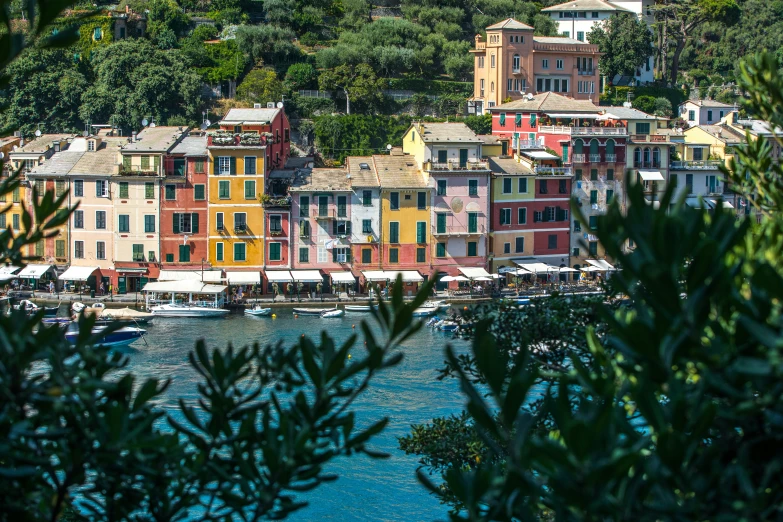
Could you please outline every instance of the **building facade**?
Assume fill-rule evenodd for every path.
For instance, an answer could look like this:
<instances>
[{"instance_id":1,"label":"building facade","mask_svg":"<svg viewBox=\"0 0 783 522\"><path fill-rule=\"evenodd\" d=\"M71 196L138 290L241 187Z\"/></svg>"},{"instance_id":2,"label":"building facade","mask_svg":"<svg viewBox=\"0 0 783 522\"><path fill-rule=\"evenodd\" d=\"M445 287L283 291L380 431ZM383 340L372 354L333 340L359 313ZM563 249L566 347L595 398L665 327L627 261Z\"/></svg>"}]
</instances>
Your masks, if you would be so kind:
<instances>
[{"instance_id":1,"label":"building facade","mask_svg":"<svg viewBox=\"0 0 783 522\"><path fill-rule=\"evenodd\" d=\"M680 104L678 108L680 117L687 122L688 126L715 124L723 120L725 116L737 110L735 106L715 101L716 100L705 99L707 100L688 100Z\"/></svg>"},{"instance_id":2,"label":"building facade","mask_svg":"<svg viewBox=\"0 0 783 522\"><path fill-rule=\"evenodd\" d=\"M362 270L372 270L381 268L380 242L381 232L381 213L380 184L375 165L375 156L367 157L347 157L346 162L346 168L350 177L351 194L350 199L351 232L350 239L352 251L352 265L354 276L358 276Z\"/></svg>"}]
</instances>

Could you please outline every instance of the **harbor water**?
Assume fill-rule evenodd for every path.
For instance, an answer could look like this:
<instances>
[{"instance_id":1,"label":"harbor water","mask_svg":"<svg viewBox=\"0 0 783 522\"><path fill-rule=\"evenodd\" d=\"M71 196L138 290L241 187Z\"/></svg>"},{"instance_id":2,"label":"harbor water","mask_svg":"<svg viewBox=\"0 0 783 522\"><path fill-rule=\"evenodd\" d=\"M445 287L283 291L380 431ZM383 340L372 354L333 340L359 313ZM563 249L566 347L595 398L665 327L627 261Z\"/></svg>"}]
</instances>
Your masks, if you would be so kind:
<instances>
[{"instance_id":1,"label":"harbor water","mask_svg":"<svg viewBox=\"0 0 783 522\"><path fill-rule=\"evenodd\" d=\"M341 459L328 466L325 471L338 474L339 480L322 486L302 497L311 504L291 517L293 521L333 520L338 521L386 521L441 520L446 518L447 510L416 481L417 457L405 455L397 446L397 437L407 434L411 424L428 422L431 418L459 412L465 404L454 378L438 382L436 369L443 367L445 344L450 341L459 351L467 350L467 342L428 328L423 328L400 348L405 357L398 366L381 373L355 404L358 427L363 427L385 416L390 418L388 427L372 440L371 448L392 454L390 459L374 460L362 455ZM131 370L141 378L170 378L172 382L160 406L176 410L177 398L196 399L198 376L189 364L187 356L197 340L203 338L210 349L232 345L240 347L257 341L263 345L281 340L287 345L294 344L302 334L317 336L324 328L338 342L349 338L353 324L360 335L359 322L365 318L373 324L370 314L348 313L343 318L331 319L310 316L295 318L290 310L276 310L277 318L233 316L215 319L173 319L157 318L147 327L146 343L137 340L128 350ZM354 347L356 354L363 350L361 338Z\"/></svg>"}]
</instances>

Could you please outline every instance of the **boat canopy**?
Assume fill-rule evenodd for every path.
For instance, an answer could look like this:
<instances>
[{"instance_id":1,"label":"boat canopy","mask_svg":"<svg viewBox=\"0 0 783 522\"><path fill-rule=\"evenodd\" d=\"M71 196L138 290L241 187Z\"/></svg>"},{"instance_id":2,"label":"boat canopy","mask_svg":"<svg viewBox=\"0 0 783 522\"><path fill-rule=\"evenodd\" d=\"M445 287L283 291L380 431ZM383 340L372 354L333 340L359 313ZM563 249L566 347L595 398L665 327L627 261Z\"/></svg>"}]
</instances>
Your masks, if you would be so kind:
<instances>
[{"instance_id":1,"label":"boat canopy","mask_svg":"<svg viewBox=\"0 0 783 522\"><path fill-rule=\"evenodd\" d=\"M181 281L167 281L147 283L142 290L144 292L170 293L193 294L219 294L225 291L227 286L221 285L215 285L202 283L201 281L185 280Z\"/></svg>"},{"instance_id":2,"label":"boat canopy","mask_svg":"<svg viewBox=\"0 0 783 522\"><path fill-rule=\"evenodd\" d=\"M97 270L99 270L99 267L91 267L75 266L71 266L62 274L58 278L59 280L64 281L85 281Z\"/></svg>"}]
</instances>

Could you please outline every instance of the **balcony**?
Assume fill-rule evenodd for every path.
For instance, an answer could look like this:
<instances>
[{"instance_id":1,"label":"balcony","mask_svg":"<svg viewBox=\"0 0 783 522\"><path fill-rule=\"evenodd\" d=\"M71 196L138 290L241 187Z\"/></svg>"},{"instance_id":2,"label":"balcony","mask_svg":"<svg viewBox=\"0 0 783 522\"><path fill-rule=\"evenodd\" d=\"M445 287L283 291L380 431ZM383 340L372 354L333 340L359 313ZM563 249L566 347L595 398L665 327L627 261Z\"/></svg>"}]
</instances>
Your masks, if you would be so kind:
<instances>
[{"instance_id":1,"label":"balcony","mask_svg":"<svg viewBox=\"0 0 783 522\"><path fill-rule=\"evenodd\" d=\"M633 168L661 168L661 162L658 160L654 161L634 161Z\"/></svg>"},{"instance_id":2,"label":"balcony","mask_svg":"<svg viewBox=\"0 0 783 522\"><path fill-rule=\"evenodd\" d=\"M243 233L247 232L248 228L246 223L237 223L239 224L234 224L234 232L239 233Z\"/></svg>"},{"instance_id":3,"label":"balcony","mask_svg":"<svg viewBox=\"0 0 783 522\"><path fill-rule=\"evenodd\" d=\"M478 225L475 229L475 231L469 231L467 226L463 225L449 225L439 230L437 226L432 226L432 232L434 236L443 237L464 237L483 234L485 233L485 225Z\"/></svg>"},{"instance_id":4,"label":"balcony","mask_svg":"<svg viewBox=\"0 0 783 522\"><path fill-rule=\"evenodd\" d=\"M639 134L633 134L629 136L629 140L633 142L666 143L668 139L667 136L663 135Z\"/></svg>"},{"instance_id":5,"label":"balcony","mask_svg":"<svg viewBox=\"0 0 783 522\"><path fill-rule=\"evenodd\" d=\"M588 154L589 162L594 163L599 162L601 161L601 157L600 154Z\"/></svg>"},{"instance_id":6,"label":"balcony","mask_svg":"<svg viewBox=\"0 0 783 522\"><path fill-rule=\"evenodd\" d=\"M532 169L537 176L545 176L568 177L572 177L572 167L562 167L540 166L536 166Z\"/></svg>"},{"instance_id":7,"label":"balcony","mask_svg":"<svg viewBox=\"0 0 783 522\"><path fill-rule=\"evenodd\" d=\"M327 220L336 218L336 211L333 209L314 208L311 212L311 217L317 220Z\"/></svg>"},{"instance_id":8,"label":"balcony","mask_svg":"<svg viewBox=\"0 0 783 522\"><path fill-rule=\"evenodd\" d=\"M717 170L724 162L721 160L701 160L699 161L672 161L670 167L672 170Z\"/></svg>"},{"instance_id":9,"label":"balcony","mask_svg":"<svg viewBox=\"0 0 783 522\"><path fill-rule=\"evenodd\" d=\"M617 155L615 154L605 154L605 162L609 163L613 163L617 162Z\"/></svg>"},{"instance_id":10,"label":"balcony","mask_svg":"<svg viewBox=\"0 0 783 522\"><path fill-rule=\"evenodd\" d=\"M276 208L289 209L291 206L291 196L275 197L271 197L267 195L261 195L261 203L264 208Z\"/></svg>"},{"instance_id":11,"label":"balcony","mask_svg":"<svg viewBox=\"0 0 783 522\"><path fill-rule=\"evenodd\" d=\"M489 171L488 161L467 161L464 165L456 160L449 160L446 162L434 162L432 161L425 163L425 170L429 171L450 172L479 171Z\"/></svg>"},{"instance_id":12,"label":"balcony","mask_svg":"<svg viewBox=\"0 0 783 522\"><path fill-rule=\"evenodd\" d=\"M220 132L217 132L208 134L208 147L218 147L222 146L227 147L262 147L275 142L272 134L267 132L257 133L242 133Z\"/></svg>"},{"instance_id":13,"label":"balcony","mask_svg":"<svg viewBox=\"0 0 783 522\"><path fill-rule=\"evenodd\" d=\"M521 74L521 67L513 67L512 70L512 74Z\"/></svg>"},{"instance_id":14,"label":"balcony","mask_svg":"<svg viewBox=\"0 0 783 522\"><path fill-rule=\"evenodd\" d=\"M573 154L571 160L572 158L572 163L585 163L586 161L586 155L584 154Z\"/></svg>"},{"instance_id":15,"label":"balcony","mask_svg":"<svg viewBox=\"0 0 783 522\"><path fill-rule=\"evenodd\" d=\"M624 127L582 127L559 125L542 125L538 127L540 133L555 134L578 135L612 136L627 136L627 129Z\"/></svg>"},{"instance_id":16,"label":"balcony","mask_svg":"<svg viewBox=\"0 0 783 522\"><path fill-rule=\"evenodd\" d=\"M522 139L518 140L518 150L531 149L540 149L545 148L543 137L538 139Z\"/></svg>"},{"instance_id":17,"label":"balcony","mask_svg":"<svg viewBox=\"0 0 783 522\"><path fill-rule=\"evenodd\" d=\"M579 77L580 76L594 76L596 73L595 69L578 69L577 73Z\"/></svg>"}]
</instances>

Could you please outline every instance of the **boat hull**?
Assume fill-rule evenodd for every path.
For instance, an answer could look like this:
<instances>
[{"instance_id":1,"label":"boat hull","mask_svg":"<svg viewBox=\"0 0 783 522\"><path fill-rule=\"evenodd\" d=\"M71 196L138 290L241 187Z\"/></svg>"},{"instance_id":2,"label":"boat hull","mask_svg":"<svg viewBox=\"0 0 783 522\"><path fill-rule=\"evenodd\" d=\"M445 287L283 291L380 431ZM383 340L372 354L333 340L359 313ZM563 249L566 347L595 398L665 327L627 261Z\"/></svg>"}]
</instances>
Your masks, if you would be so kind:
<instances>
[{"instance_id":1,"label":"boat hull","mask_svg":"<svg viewBox=\"0 0 783 522\"><path fill-rule=\"evenodd\" d=\"M322 313L337 310L336 308L328 308L324 309L316 308L294 308L293 313L297 315L305 315L320 316Z\"/></svg>"},{"instance_id":2,"label":"boat hull","mask_svg":"<svg viewBox=\"0 0 783 522\"><path fill-rule=\"evenodd\" d=\"M335 309L336 310L325 311L327 312L323 312L319 315L323 318L338 318L342 317L346 314L343 310Z\"/></svg>"},{"instance_id":3,"label":"boat hull","mask_svg":"<svg viewBox=\"0 0 783 522\"><path fill-rule=\"evenodd\" d=\"M230 312L229 310L216 308L181 306L165 305L152 307L150 310L154 317L189 318L223 317Z\"/></svg>"},{"instance_id":4,"label":"boat hull","mask_svg":"<svg viewBox=\"0 0 783 522\"><path fill-rule=\"evenodd\" d=\"M271 316L272 308L264 308L262 309L248 309L244 310L244 314L250 316Z\"/></svg>"},{"instance_id":5,"label":"boat hull","mask_svg":"<svg viewBox=\"0 0 783 522\"><path fill-rule=\"evenodd\" d=\"M438 312L438 308L434 307L428 308L420 307L413 311L412 316L415 317L424 317L428 316L433 315Z\"/></svg>"},{"instance_id":6,"label":"boat hull","mask_svg":"<svg viewBox=\"0 0 783 522\"><path fill-rule=\"evenodd\" d=\"M141 338L146 334L146 330L134 327L123 327L102 337L96 344L100 346L115 347L128 345ZM78 331L66 333L66 338L71 344L75 344L79 335ZM97 327L92 330L93 335L100 335L105 327Z\"/></svg>"},{"instance_id":7,"label":"boat hull","mask_svg":"<svg viewBox=\"0 0 783 522\"><path fill-rule=\"evenodd\" d=\"M373 307L369 306L353 305L345 305L345 310L349 312L369 312L371 311Z\"/></svg>"}]
</instances>

